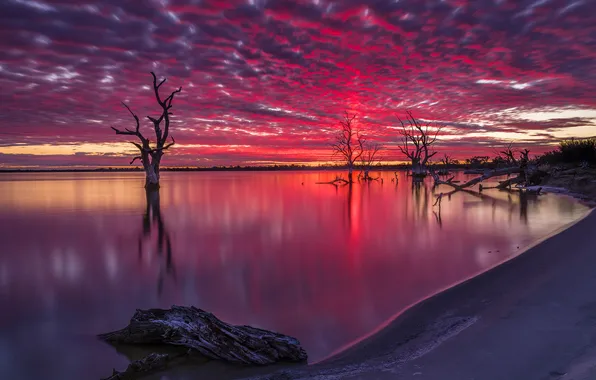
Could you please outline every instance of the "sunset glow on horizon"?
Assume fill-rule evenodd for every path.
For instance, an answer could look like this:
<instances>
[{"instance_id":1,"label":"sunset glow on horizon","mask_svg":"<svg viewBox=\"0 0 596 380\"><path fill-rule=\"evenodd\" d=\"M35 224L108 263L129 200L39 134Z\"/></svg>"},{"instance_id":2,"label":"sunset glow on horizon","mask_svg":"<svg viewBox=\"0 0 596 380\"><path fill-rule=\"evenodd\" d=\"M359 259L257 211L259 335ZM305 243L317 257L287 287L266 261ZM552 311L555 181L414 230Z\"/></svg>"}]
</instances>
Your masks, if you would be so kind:
<instances>
[{"instance_id":1,"label":"sunset glow on horizon","mask_svg":"<svg viewBox=\"0 0 596 380\"><path fill-rule=\"evenodd\" d=\"M134 128L134 121L120 102L124 100L141 119L144 134L155 140L145 115L157 116L160 111L152 92L150 70L168 81L161 88L165 94L182 85L182 92L174 98L171 131L177 142L163 159L163 166L195 166L327 163L333 161L330 145L345 111L357 114L357 125L370 140L383 144L382 160L393 162L406 160L398 149L398 118L409 108L417 118L443 126L435 148L459 160L475 155L494 156L499 147L511 144L537 154L551 149L563 138L596 136L596 26L593 22L596 2L580 0L429 0L254 0L232 1L211 0L81 1L69 0L6 0L0 14L0 76L2 115L0 122L0 168L103 167L125 167L136 152L125 136L117 136L109 127Z\"/></svg>"}]
</instances>

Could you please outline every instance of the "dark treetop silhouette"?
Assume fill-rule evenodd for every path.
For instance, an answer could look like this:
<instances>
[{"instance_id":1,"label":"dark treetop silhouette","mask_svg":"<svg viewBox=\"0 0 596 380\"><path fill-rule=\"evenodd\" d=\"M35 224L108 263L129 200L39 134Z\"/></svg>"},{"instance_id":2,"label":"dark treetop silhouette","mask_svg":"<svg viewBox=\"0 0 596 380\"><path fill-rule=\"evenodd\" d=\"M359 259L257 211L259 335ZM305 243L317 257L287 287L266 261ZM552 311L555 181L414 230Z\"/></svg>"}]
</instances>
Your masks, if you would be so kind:
<instances>
[{"instance_id":1,"label":"dark treetop silhouette","mask_svg":"<svg viewBox=\"0 0 596 380\"><path fill-rule=\"evenodd\" d=\"M341 130L336 134L336 142L331 145L334 154L339 155L341 160L344 161L348 168L348 183L353 183L353 171L355 163L360 159L365 149L365 139L355 127L354 122L356 115L345 112L344 119L340 123Z\"/></svg>"},{"instance_id":2,"label":"dark treetop silhouette","mask_svg":"<svg viewBox=\"0 0 596 380\"><path fill-rule=\"evenodd\" d=\"M362 155L360 156L361 166L364 172L362 179L366 180L374 180L375 178L370 177L369 173L372 168L375 164L380 163L379 151L383 148L381 144L370 143L367 141L364 145L364 149Z\"/></svg>"},{"instance_id":3,"label":"dark treetop silhouette","mask_svg":"<svg viewBox=\"0 0 596 380\"><path fill-rule=\"evenodd\" d=\"M157 119L150 116L146 117L153 123L156 140L155 146L152 146L149 138L144 137L140 130L140 122L138 117L123 101L122 103L135 119L136 125L134 130L127 128L121 130L111 127L117 134L136 136L140 139L140 144L132 141L130 143L134 145L139 149L140 155L135 157L131 160L130 164L134 163L137 159L142 162L146 176L145 188L149 190L159 188L160 170L160 163L165 150L171 147L175 142L174 138L169 135L170 116L174 114L170 111L175 94L182 92L182 86L172 92L162 101L159 92L160 87L166 82L165 77L158 85L156 75L151 71L153 79L153 88L156 99L162 110L160 115ZM167 143L168 137L171 137L171 142ZM163 121L163 130L161 125Z\"/></svg>"},{"instance_id":4,"label":"dark treetop silhouette","mask_svg":"<svg viewBox=\"0 0 596 380\"><path fill-rule=\"evenodd\" d=\"M441 126L432 126L429 122L423 126L419 121L415 119L411 111L406 111L406 123L399 116L398 119L402 127L400 132L402 140L402 145L398 146L399 150L411 160L412 166L412 176L424 177L427 173L427 166L428 160L434 156L437 152L430 152L431 147L436 141L438 134L441 130ZM434 129L434 135L431 129L430 128Z\"/></svg>"}]
</instances>

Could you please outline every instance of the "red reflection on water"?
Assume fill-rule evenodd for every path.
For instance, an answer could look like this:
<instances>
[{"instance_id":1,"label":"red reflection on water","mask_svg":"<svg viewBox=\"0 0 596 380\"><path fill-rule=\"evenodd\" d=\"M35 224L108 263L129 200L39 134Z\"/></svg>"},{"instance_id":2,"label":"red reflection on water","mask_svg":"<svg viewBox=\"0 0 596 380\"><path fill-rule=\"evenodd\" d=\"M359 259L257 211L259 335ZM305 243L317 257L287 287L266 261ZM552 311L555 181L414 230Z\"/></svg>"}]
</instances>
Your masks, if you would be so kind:
<instances>
[{"instance_id":1,"label":"red reflection on water","mask_svg":"<svg viewBox=\"0 0 596 380\"><path fill-rule=\"evenodd\" d=\"M325 172L219 173L164 173L164 182L159 199L146 197L139 174L63 174L44 179L38 175L5 176L0 179L0 218L3 247L0 257L0 294L5 304L13 305L0 315L0 337L10 360L5 366L8 378L62 377L71 378L106 376L110 368L125 366L110 347L89 338L94 334L124 326L136 308L167 307L173 304L190 304L210 311L230 323L248 324L296 336L303 343L312 361L319 359L370 332L402 308L447 285L485 269L517 253L521 247L580 216L587 209L567 199L550 196L520 200L519 195L489 191L482 195L459 193L444 201L440 210L432 207L437 190L430 183L412 184L402 172L397 185L391 182L392 173L383 173L384 181L343 187L314 184L332 179L336 173ZM39 359L38 367L27 364L33 354Z\"/></svg>"}]
</instances>

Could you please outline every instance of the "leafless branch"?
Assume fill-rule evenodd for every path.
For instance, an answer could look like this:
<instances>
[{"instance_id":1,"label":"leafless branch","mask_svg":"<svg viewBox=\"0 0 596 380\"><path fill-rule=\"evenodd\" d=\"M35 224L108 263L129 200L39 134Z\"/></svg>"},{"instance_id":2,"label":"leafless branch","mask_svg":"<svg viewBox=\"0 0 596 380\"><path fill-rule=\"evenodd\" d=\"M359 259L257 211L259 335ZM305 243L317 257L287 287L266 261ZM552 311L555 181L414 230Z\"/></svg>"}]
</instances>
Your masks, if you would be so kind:
<instances>
[{"instance_id":1,"label":"leafless branch","mask_svg":"<svg viewBox=\"0 0 596 380\"><path fill-rule=\"evenodd\" d=\"M460 190L473 186L485 180L493 177L500 176L517 173L520 173L521 169L517 167L510 168L498 169L492 170L488 170L480 176L472 179L462 184L457 184L453 182L454 176L445 181L440 179L437 175L433 175L435 181L435 185L443 184L451 186L455 189Z\"/></svg>"},{"instance_id":2,"label":"leafless branch","mask_svg":"<svg viewBox=\"0 0 596 380\"><path fill-rule=\"evenodd\" d=\"M355 128L354 124L357 114L349 114L346 110L343 120L340 121L340 129L335 138L335 142L331 144L334 156L338 155L344 161L351 171L353 169L354 165L362 156L364 152L364 147L367 139ZM351 177L347 180L351 182Z\"/></svg>"},{"instance_id":3,"label":"leafless branch","mask_svg":"<svg viewBox=\"0 0 596 380\"><path fill-rule=\"evenodd\" d=\"M418 165L425 167L429 159L438 153L436 152L431 152L430 149L436 141L439 133L442 128L431 123L427 123L423 125L415 118L410 110L406 110L406 121L397 116L402 128L400 132L401 138L401 144L398 148L402 153L411 160L413 165Z\"/></svg>"},{"instance_id":4,"label":"leafless branch","mask_svg":"<svg viewBox=\"0 0 596 380\"><path fill-rule=\"evenodd\" d=\"M161 147L156 148L151 150L152 153L165 150L169 148L175 144L175 140L174 140L173 136L170 136L170 137L172 141L168 144L165 145Z\"/></svg>"},{"instance_id":5,"label":"leafless branch","mask_svg":"<svg viewBox=\"0 0 596 380\"><path fill-rule=\"evenodd\" d=\"M451 157L450 155L445 154L444 153L443 158L440 159L440 162L444 165L450 165L454 163L454 161Z\"/></svg>"},{"instance_id":6,"label":"leafless branch","mask_svg":"<svg viewBox=\"0 0 596 380\"><path fill-rule=\"evenodd\" d=\"M503 158L508 164L517 165L517 161L514 154L513 150L511 149L512 143L510 143L506 149L500 152L500 156L501 155L505 156Z\"/></svg>"},{"instance_id":7,"label":"leafless branch","mask_svg":"<svg viewBox=\"0 0 596 380\"><path fill-rule=\"evenodd\" d=\"M131 165L137 160L143 161L142 160L142 156L137 156L135 157L131 160L129 164Z\"/></svg>"},{"instance_id":8,"label":"leafless branch","mask_svg":"<svg viewBox=\"0 0 596 380\"><path fill-rule=\"evenodd\" d=\"M112 126L110 127L117 133L115 134L126 135L131 135L139 137L139 139L143 142L145 139L141 133L140 130L140 122L138 117L130 108L126 103L122 102L121 101L122 104L129 112L133 117L136 123L134 131L128 128L123 129L125 130L120 130Z\"/></svg>"},{"instance_id":9,"label":"leafless branch","mask_svg":"<svg viewBox=\"0 0 596 380\"><path fill-rule=\"evenodd\" d=\"M133 158L130 163L132 164L137 160L141 161L146 173L146 188L159 188L159 178L160 162L164 152L175 144L174 138L169 136L170 116L174 114L170 111L175 95L182 91L182 86L173 91L163 100L160 94L160 89L166 81L165 78L158 83L155 73L151 72L153 80L153 92L161 110L159 117L146 116L153 123L153 127L155 134L155 144L151 144L150 140L144 137L140 130L140 122L139 118L126 103L122 102L123 105L133 117L135 121L135 129L129 128L119 129L112 126L112 130L121 135L137 136L141 142L130 141L139 151L140 155ZM168 144L168 137L172 139Z\"/></svg>"},{"instance_id":10,"label":"leafless branch","mask_svg":"<svg viewBox=\"0 0 596 380\"><path fill-rule=\"evenodd\" d=\"M142 146L139 144L133 141L129 141L129 143L133 145L138 148L141 153L148 151L147 150L144 146Z\"/></svg>"}]
</instances>

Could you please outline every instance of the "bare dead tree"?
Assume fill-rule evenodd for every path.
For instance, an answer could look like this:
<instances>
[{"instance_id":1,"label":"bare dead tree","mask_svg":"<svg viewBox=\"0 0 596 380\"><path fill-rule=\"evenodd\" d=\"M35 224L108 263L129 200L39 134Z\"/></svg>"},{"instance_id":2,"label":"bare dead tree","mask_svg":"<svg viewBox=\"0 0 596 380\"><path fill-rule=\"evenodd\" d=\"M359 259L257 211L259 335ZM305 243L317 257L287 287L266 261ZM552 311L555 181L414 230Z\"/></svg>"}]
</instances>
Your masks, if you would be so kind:
<instances>
[{"instance_id":1,"label":"bare dead tree","mask_svg":"<svg viewBox=\"0 0 596 380\"><path fill-rule=\"evenodd\" d=\"M448 165L455 164L455 160L452 159L451 156L445 153L441 159L440 160L441 163L446 166Z\"/></svg>"},{"instance_id":2,"label":"bare dead tree","mask_svg":"<svg viewBox=\"0 0 596 380\"><path fill-rule=\"evenodd\" d=\"M355 126L354 120L356 119L356 114L350 114L346 111L343 120L340 121L340 131L337 133L335 143L331 144L334 155L338 155L348 168L348 183L352 183L354 179L352 175L355 163L360 159L364 151L365 139Z\"/></svg>"},{"instance_id":3,"label":"bare dead tree","mask_svg":"<svg viewBox=\"0 0 596 380\"><path fill-rule=\"evenodd\" d=\"M170 118L173 114L171 110L175 94L182 92L182 86L172 92L163 100L158 90L166 81L165 77L158 85L156 75L151 71L153 79L153 90L157 101L161 109L161 115L157 118L146 116L152 122L155 135L155 144L151 144L150 139L145 137L140 130L140 124L139 117L132 111L128 105L122 102L123 105L133 117L136 124L134 129L126 128L123 130L111 127L117 134L122 135L136 136L140 142L130 141L139 151L139 155L134 157L129 163L132 164L139 159L143 166L146 175L145 188L150 190L159 188L160 170L160 164L165 151L175 144L175 139L169 134ZM172 140L168 144L168 136Z\"/></svg>"},{"instance_id":4,"label":"bare dead tree","mask_svg":"<svg viewBox=\"0 0 596 380\"><path fill-rule=\"evenodd\" d=\"M515 155L512 149L511 148L512 144L510 143L506 149L500 152L499 151L499 156L509 165L517 165L518 163L515 157Z\"/></svg>"},{"instance_id":5,"label":"bare dead tree","mask_svg":"<svg viewBox=\"0 0 596 380\"><path fill-rule=\"evenodd\" d=\"M434 156L437 152L431 152L432 147L436 141L441 128L440 126L436 126L431 123L422 124L414 118L412 112L408 110L406 113L406 119L404 122L398 115L398 119L402 127L400 132L401 138L401 146L398 147L402 153L411 160L412 168L412 175L418 177L426 176L427 170L426 166L430 158Z\"/></svg>"},{"instance_id":6,"label":"bare dead tree","mask_svg":"<svg viewBox=\"0 0 596 380\"><path fill-rule=\"evenodd\" d=\"M525 149L517 151L519 158L515 157L516 152L512 148L512 143L510 143L504 151L500 151L497 157L502 161L509 165L513 166L518 165L523 165L525 161L526 163L530 160L529 157L529 150Z\"/></svg>"},{"instance_id":7,"label":"bare dead tree","mask_svg":"<svg viewBox=\"0 0 596 380\"><path fill-rule=\"evenodd\" d=\"M351 184L340 175L337 175L333 180L324 182L317 182L314 184L330 184L335 186L344 185Z\"/></svg>"},{"instance_id":8,"label":"bare dead tree","mask_svg":"<svg viewBox=\"0 0 596 380\"><path fill-rule=\"evenodd\" d=\"M448 154L444 153L443 157L439 160L443 167L439 167L436 171L437 174L442 175L447 175L450 173L449 170L449 166L456 164L456 160L453 160ZM434 172L434 169L430 171Z\"/></svg>"},{"instance_id":9,"label":"bare dead tree","mask_svg":"<svg viewBox=\"0 0 596 380\"><path fill-rule=\"evenodd\" d=\"M370 177L369 172L373 166L380 162L380 156L379 152L382 148L382 144L374 144L366 142L363 145L363 151L360 157L360 164L364 171L363 180L375 180L376 178Z\"/></svg>"},{"instance_id":10,"label":"bare dead tree","mask_svg":"<svg viewBox=\"0 0 596 380\"><path fill-rule=\"evenodd\" d=\"M474 156L465 160L466 164L471 166L473 167L482 166L489 162L489 156Z\"/></svg>"}]
</instances>

